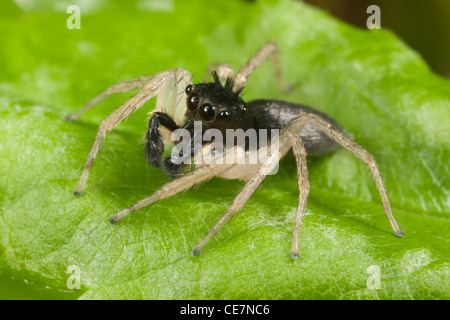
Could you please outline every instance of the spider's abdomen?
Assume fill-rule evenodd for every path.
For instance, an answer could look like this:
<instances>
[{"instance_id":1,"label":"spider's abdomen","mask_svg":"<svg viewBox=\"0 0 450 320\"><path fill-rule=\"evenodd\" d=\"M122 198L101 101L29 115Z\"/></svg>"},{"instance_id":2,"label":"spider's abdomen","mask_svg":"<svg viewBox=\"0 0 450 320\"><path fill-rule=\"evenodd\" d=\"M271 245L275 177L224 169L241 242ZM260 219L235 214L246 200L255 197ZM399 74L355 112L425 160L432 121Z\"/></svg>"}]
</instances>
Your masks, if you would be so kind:
<instances>
[{"instance_id":1,"label":"spider's abdomen","mask_svg":"<svg viewBox=\"0 0 450 320\"><path fill-rule=\"evenodd\" d=\"M341 126L333 119L329 116L321 112L310 107L283 101L273 100L255 100L247 103L249 114L253 119L255 129L282 129L292 120L303 113L310 113L318 115L334 125L340 130L342 130ZM300 136L302 139L308 155L320 155L334 150L338 147L337 143L320 130L314 124L310 123L302 129Z\"/></svg>"}]
</instances>

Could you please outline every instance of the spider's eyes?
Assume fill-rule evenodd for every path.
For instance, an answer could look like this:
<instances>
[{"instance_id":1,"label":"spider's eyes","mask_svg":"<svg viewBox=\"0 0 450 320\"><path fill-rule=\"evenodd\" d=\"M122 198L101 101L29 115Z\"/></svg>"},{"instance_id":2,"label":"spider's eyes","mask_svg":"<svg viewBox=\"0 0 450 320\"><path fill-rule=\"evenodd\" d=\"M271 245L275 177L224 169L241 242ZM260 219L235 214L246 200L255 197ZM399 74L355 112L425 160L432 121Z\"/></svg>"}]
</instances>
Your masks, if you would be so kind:
<instances>
[{"instance_id":1,"label":"spider's eyes","mask_svg":"<svg viewBox=\"0 0 450 320\"><path fill-rule=\"evenodd\" d=\"M192 95L192 96L188 98L188 103L187 103L189 110L194 111L198 108L199 101L199 97L196 95Z\"/></svg>"},{"instance_id":2,"label":"spider's eyes","mask_svg":"<svg viewBox=\"0 0 450 320\"><path fill-rule=\"evenodd\" d=\"M216 113L215 114L215 109L211 104L207 103L202 105L199 114L200 112L200 115L204 121L210 121L214 120Z\"/></svg>"},{"instance_id":3,"label":"spider's eyes","mask_svg":"<svg viewBox=\"0 0 450 320\"><path fill-rule=\"evenodd\" d=\"M230 115L231 114L227 111L223 111L218 114L218 118L222 120L226 120L229 119Z\"/></svg>"},{"instance_id":4,"label":"spider's eyes","mask_svg":"<svg viewBox=\"0 0 450 320\"><path fill-rule=\"evenodd\" d=\"M193 90L193 85L188 85L185 90L186 94L190 94Z\"/></svg>"}]
</instances>

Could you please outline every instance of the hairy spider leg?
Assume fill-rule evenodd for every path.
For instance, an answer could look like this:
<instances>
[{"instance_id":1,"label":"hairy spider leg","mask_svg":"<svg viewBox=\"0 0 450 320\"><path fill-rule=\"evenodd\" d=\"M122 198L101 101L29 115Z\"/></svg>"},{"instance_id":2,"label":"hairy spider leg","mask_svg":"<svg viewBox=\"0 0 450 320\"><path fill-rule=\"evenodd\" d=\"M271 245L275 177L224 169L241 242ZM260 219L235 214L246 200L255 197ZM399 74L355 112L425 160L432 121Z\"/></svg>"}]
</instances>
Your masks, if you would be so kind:
<instances>
[{"instance_id":1,"label":"hairy spider leg","mask_svg":"<svg viewBox=\"0 0 450 320\"><path fill-rule=\"evenodd\" d=\"M351 152L368 166L371 172L382 201L385 213L396 236L401 237L405 234L400 229L398 224L392 213L385 187L375 160L373 156L366 150L353 141L351 138L338 129L333 125L319 116L314 114L301 114L290 122L281 132L290 131L298 135L304 127L311 122L318 128L343 147Z\"/></svg>"},{"instance_id":2,"label":"hairy spider leg","mask_svg":"<svg viewBox=\"0 0 450 320\"><path fill-rule=\"evenodd\" d=\"M301 220L306 207L306 201L309 190L309 186L308 175L306 165L306 152L300 137L290 131L286 131L279 137L279 156L271 155L266 163L261 163L256 173L249 179L245 185L234 199L232 204L229 209L225 212L213 228L209 232L206 237L199 242L193 249L193 254L198 255L202 249L207 243L234 215L237 212L244 206L266 176L277 166L279 159L293 147L298 167L298 184L300 191L299 204L297 210L296 226L294 230L294 240L296 241L300 230ZM298 252L298 245L293 245L292 252ZM293 253L292 256L296 258L299 255ZM237 164L234 166L246 166Z\"/></svg>"},{"instance_id":3,"label":"hairy spider leg","mask_svg":"<svg viewBox=\"0 0 450 320\"><path fill-rule=\"evenodd\" d=\"M89 154L82 174L80 178L74 195L81 195L83 191L91 168L103 140L108 132L115 128L121 121L129 116L151 98L157 94L157 107L165 102L168 104L173 104L177 100L167 101L167 97L163 94L159 95L160 91L168 91L167 87L172 85L172 92L174 84L176 84L178 80L177 76L185 74L191 76L188 71L180 69L172 69L157 73L141 90L102 121L93 145ZM176 94L171 97L177 98Z\"/></svg>"},{"instance_id":4,"label":"hairy spider leg","mask_svg":"<svg viewBox=\"0 0 450 320\"><path fill-rule=\"evenodd\" d=\"M245 157L245 151L240 147L235 147L218 156L210 163L212 164L205 165L174 180L165 184L160 190L143 199L126 209L113 216L110 220L111 223L115 223L129 214L135 211L160 200L174 195L187 189L188 189L194 185L214 177L227 170L235 164L226 164L221 157L226 157L228 153L232 153L236 158ZM219 164L217 163L220 157L223 163Z\"/></svg>"},{"instance_id":5,"label":"hairy spider leg","mask_svg":"<svg viewBox=\"0 0 450 320\"><path fill-rule=\"evenodd\" d=\"M102 123L88 157L85 167L74 194L78 195L82 194L90 169L107 131L112 130L120 121L128 116L141 106L155 94L166 98L164 99L157 98L155 113L163 110L173 117L175 122L180 126L185 116L185 94L180 94L169 85L164 85L174 80L174 86L184 87L193 80L188 71L181 69L174 69L161 72L155 75L145 76L137 79L120 82L112 86L91 100L84 106L67 117L67 121L72 121L78 118L82 114L114 93L124 92L142 87L144 88L105 119ZM260 49L250 61L242 67L234 79L234 84L235 88L242 88L245 84L250 74L266 59L270 56L273 60L275 65L275 74L283 90L289 89L281 77L281 72L277 50L276 42L270 41ZM220 79L223 79L234 74L234 70L228 64L219 64L211 67L217 69ZM173 103L167 103L168 100L176 101ZM173 75L166 78L167 73ZM156 88L152 88L154 84Z\"/></svg>"},{"instance_id":6,"label":"hairy spider leg","mask_svg":"<svg viewBox=\"0 0 450 320\"><path fill-rule=\"evenodd\" d=\"M251 196L258 187L265 177L271 170L278 163L274 161L261 166L254 176L249 179L245 185L234 199L232 204L226 212L222 216L213 228L209 232L205 238L203 239L194 247L193 252L194 255L198 255L202 249L207 243L234 215L237 212L245 205ZM239 164L234 165L239 167Z\"/></svg>"},{"instance_id":7,"label":"hairy spider leg","mask_svg":"<svg viewBox=\"0 0 450 320\"><path fill-rule=\"evenodd\" d=\"M282 131L280 138L280 158L292 148L296 158L298 181L298 187L300 191L293 233L293 241L291 251L291 255L294 259L298 258L298 238L305 213L308 194L310 189L306 158L306 151L299 135L304 126L311 122L342 146L353 153L357 157L369 166L382 200L385 212L388 218L395 235L399 237L403 237L403 232L400 231L398 224L392 214L385 187L373 156L357 144L350 138L327 121L316 115L312 114L303 114L290 122ZM267 174L267 169L261 168L254 177L250 179L244 187L235 198L232 205L211 230L205 238L197 244L193 251L196 256L206 244L224 225L238 210L242 208ZM272 162L272 167L277 164Z\"/></svg>"},{"instance_id":8,"label":"hairy spider leg","mask_svg":"<svg viewBox=\"0 0 450 320\"><path fill-rule=\"evenodd\" d=\"M275 76L279 84L280 88L284 91L289 91L290 87L283 79L281 73L281 67L279 59L277 46L274 41L269 41L250 59L248 63L241 67L241 68L234 78L234 84L233 91L237 91L243 88L246 84L248 78L253 71L264 61L268 58L272 58L274 65L275 72Z\"/></svg>"},{"instance_id":9,"label":"hairy spider leg","mask_svg":"<svg viewBox=\"0 0 450 320\"><path fill-rule=\"evenodd\" d=\"M128 116L153 96L158 94L155 112L166 112L173 117L176 124L181 125L185 112L185 100L184 89L191 80L191 76L188 71L181 69L174 69L161 72L154 75L118 83L90 101L82 108L68 117L69 121L74 119L113 93L122 92L142 87L144 88L104 120L101 125L75 193L80 195L83 190L93 161L107 132L113 129L120 121ZM298 258L298 238L305 212L309 188L308 170L306 164L306 151L299 135L304 126L311 122L326 134L369 166L376 185L382 199L384 210L396 235L400 237L403 235L392 213L384 184L373 156L329 122L314 114L303 114L290 122L282 131L280 153L281 157L292 148L296 158L298 182L300 192L296 218L293 233L293 240L291 254L293 258ZM111 218L111 222L115 222L130 213L161 199L171 196L216 175L226 177L230 171L231 176L236 176L237 168L247 168L247 165L228 165L213 163L198 168L194 171L167 184L158 192L142 200ZM242 208L267 174L278 163L278 156L271 162L254 167L250 166L245 170L241 170L242 175L245 171L248 177L242 178L248 182L235 198L232 205L208 234L192 251L197 255L204 246L238 210ZM244 87L249 76L263 61L269 57L273 59L275 67L275 75L282 89L287 91L289 88L282 79L276 45L274 42L269 42L246 64L240 70L234 79L234 90L238 90ZM234 74L233 69L225 64L210 67L216 69L222 82ZM176 89L177 85L183 89L181 93ZM255 172L253 176L248 176L249 171Z\"/></svg>"},{"instance_id":10,"label":"hairy spider leg","mask_svg":"<svg viewBox=\"0 0 450 320\"><path fill-rule=\"evenodd\" d=\"M234 69L228 64L211 64L208 68L207 72L203 78L203 82L208 82L211 76L211 73L215 71L219 76L220 82L224 84L227 79L234 77L234 86L233 91L237 91L245 86L249 76L258 66L268 58L273 59L275 76L280 86L283 91L289 91L290 87L284 80L282 76L280 62L276 42L272 41L269 41L243 66L235 76L234 75Z\"/></svg>"},{"instance_id":11,"label":"hairy spider leg","mask_svg":"<svg viewBox=\"0 0 450 320\"><path fill-rule=\"evenodd\" d=\"M113 94L126 92L131 90L143 88L148 82L154 78L154 74L133 79L119 82L113 85L92 99L81 108L75 111L66 117L67 121L71 122L75 120L81 116L81 115Z\"/></svg>"},{"instance_id":12,"label":"hairy spider leg","mask_svg":"<svg viewBox=\"0 0 450 320\"><path fill-rule=\"evenodd\" d=\"M212 165L205 165L186 175L164 185L162 189L138 202L132 206L120 212L111 218L109 222L114 223L131 213L141 208L149 205L162 199L172 196L214 176L221 176L228 170L236 166L246 166L235 164L217 164L213 163ZM301 222L305 212L306 206L306 202L309 190L309 182L306 161L306 152L302 142L299 136L288 130L280 139L280 155L284 155L292 147L295 155L298 167L298 184L300 192L294 231L292 250L291 254L294 258L298 258L298 236L301 226ZM272 157L273 161L260 165L259 169L253 177L249 179L244 187L234 199L233 203L204 239L198 243L193 250L193 254L197 255L206 244L234 215L238 211L243 207L268 173L277 165L278 157ZM236 150L228 151L235 154ZM245 154L242 149L241 153Z\"/></svg>"},{"instance_id":13,"label":"hairy spider leg","mask_svg":"<svg viewBox=\"0 0 450 320\"><path fill-rule=\"evenodd\" d=\"M293 151L296 161L299 196L295 222L293 232L293 238L291 251L291 255L294 259L298 259L298 237L301 229L302 223L306 210L307 200L310 188L308 168L307 167L307 154L304 145L300 136L296 134L291 131L287 131L292 140L292 147Z\"/></svg>"}]
</instances>

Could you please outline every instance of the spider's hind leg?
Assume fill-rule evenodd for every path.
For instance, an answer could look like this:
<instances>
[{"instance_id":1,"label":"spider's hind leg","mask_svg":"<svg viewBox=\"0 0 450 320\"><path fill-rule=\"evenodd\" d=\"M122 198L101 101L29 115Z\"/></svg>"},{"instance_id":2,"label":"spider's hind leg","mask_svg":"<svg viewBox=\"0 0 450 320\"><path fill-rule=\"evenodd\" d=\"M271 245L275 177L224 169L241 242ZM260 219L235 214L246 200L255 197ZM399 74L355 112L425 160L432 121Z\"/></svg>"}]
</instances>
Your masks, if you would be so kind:
<instances>
[{"instance_id":1,"label":"spider's hind leg","mask_svg":"<svg viewBox=\"0 0 450 320\"><path fill-rule=\"evenodd\" d=\"M348 136L331 123L316 114L305 113L292 120L283 130L283 132L289 131L294 133L299 137L301 131L308 123L312 123L320 130L340 145L351 152L368 166L371 171L374 180L382 201L385 213L396 236L402 237L403 233L400 229L398 224L392 213L387 194L386 189L384 185L377 165L372 155L367 151L357 144ZM301 170L299 168L299 175ZM304 172L303 175L307 175Z\"/></svg>"},{"instance_id":2,"label":"spider's hind leg","mask_svg":"<svg viewBox=\"0 0 450 320\"><path fill-rule=\"evenodd\" d=\"M241 67L241 68L234 78L234 91L241 89L245 86L248 78L253 71L263 62L268 58L271 58L274 64L275 76L278 82L281 89L286 92L290 90L290 86L285 82L281 74L281 67L279 59L277 44L273 41L269 41L252 57L248 63Z\"/></svg>"},{"instance_id":3,"label":"spider's hind leg","mask_svg":"<svg viewBox=\"0 0 450 320\"><path fill-rule=\"evenodd\" d=\"M290 131L286 133L291 139L290 144L292 144L293 153L296 159L297 169L297 174L299 194L296 216L293 233L293 239L292 244L291 255L294 259L298 259L298 238L301 228L306 209L307 200L309 193L310 188L309 179L309 175L307 165L306 150L304 145L300 137L296 134Z\"/></svg>"}]
</instances>

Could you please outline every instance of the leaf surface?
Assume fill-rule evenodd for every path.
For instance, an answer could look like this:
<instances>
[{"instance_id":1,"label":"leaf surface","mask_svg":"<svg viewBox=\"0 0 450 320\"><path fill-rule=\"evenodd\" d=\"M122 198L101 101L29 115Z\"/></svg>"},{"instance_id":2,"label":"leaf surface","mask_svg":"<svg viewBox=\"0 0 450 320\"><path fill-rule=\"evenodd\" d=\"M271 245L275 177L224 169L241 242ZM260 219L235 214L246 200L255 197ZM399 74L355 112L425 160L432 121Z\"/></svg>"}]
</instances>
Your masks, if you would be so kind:
<instances>
[{"instance_id":1,"label":"leaf surface","mask_svg":"<svg viewBox=\"0 0 450 320\"><path fill-rule=\"evenodd\" d=\"M388 30L361 30L347 25L314 8L295 1L259 1L253 4L242 1L169 1L158 7L158 1L136 1L125 7L116 2L81 8L81 30L70 30L66 27L67 13L50 0L24 10L7 1L1 4L8 13L0 20L0 116L0 265L17 275L57 290L67 290L68 266L78 266L81 276L80 299L442 299L450 297L449 228L450 82L432 73L420 57ZM399 239L393 235L368 168L350 153L343 149L323 157L308 159L311 187L307 213L299 240L301 258L295 261L289 255L298 196L295 163L292 157L283 158L278 175L268 176L243 209L212 239L197 258L190 253L225 211L244 183L217 178L139 211L113 226L107 218L155 191L168 181L161 171L146 165L140 141L146 130L147 112L154 107L154 98L108 135L93 166L84 195L76 199L72 194L102 119L130 97L132 92L113 96L72 124L64 121L65 116L114 83L175 67L189 69L199 82L211 62L228 62L237 70L268 40L275 40L279 47L283 74L294 90L284 94L276 84L271 61L264 63L250 78L244 93L244 99L266 98L279 99L310 105L331 115L376 158L396 216L406 237ZM379 273L380 288L373 286Z\"/></svg>"}]
</instances>

